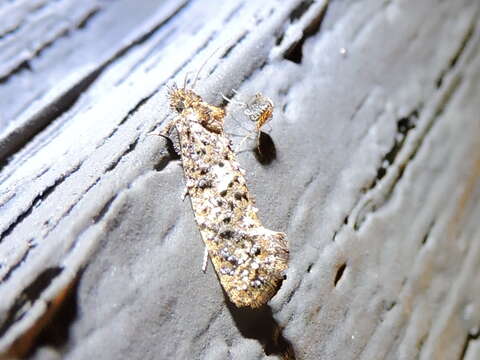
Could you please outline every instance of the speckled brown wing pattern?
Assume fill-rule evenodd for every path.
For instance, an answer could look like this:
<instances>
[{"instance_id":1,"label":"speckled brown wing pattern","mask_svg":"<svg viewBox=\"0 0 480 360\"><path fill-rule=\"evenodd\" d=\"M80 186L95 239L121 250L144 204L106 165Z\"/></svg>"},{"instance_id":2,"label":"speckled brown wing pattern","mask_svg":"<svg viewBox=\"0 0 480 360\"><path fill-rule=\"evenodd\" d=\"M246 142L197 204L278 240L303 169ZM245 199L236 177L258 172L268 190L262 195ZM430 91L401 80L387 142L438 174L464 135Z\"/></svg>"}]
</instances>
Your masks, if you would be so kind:
<instances>
[{"instance_id":1,"label":"speckled brown wing pattern","mask_svg":"<svg viewBox=\"0 0 480 360\"><path fill-rule=\"evenodd\" d=\"M181 146L181 154L188 192L200 232L221 283L232 302L238 306L258 307L263 305L275 294L288 266L288 247L285 233L267 230L260 223L254 201L248 190L245 179L245 172L237 161L229 139L225 135L223 131L224 110L208 104L192 91L183 89L173 89L170 93L171 106L180 114L174 121L178 132Z\"/></svg>"}]
</instances>

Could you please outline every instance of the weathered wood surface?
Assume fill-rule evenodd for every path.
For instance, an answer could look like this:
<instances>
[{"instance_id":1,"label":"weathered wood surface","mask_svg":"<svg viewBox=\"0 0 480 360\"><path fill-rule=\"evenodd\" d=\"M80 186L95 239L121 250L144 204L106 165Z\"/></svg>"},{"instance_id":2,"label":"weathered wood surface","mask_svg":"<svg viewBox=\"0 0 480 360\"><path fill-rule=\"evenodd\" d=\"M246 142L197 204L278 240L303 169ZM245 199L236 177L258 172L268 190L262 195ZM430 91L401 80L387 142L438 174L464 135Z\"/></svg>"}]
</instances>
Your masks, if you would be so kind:
<instances>
[{"instance_id":1,"label":"weathered wood surface","mask_svg":"<svg viewBox=\"0 0 480 360\"><path fill-rule=\"evenodd\" d=\"M28 356L38 359L66 358L193 359L257 359L279 356L302 359L478 359L480 315L480 82L480 3L475 0L441 1L228 1L223 4L203 1L30 1L0 3L0 154L2 162L0 177L0 351L6 356ZM196 89L205 99L217 105L236 88L243 99L259 91L271 97L277 107L270 131L277 157L268 164L261 164L250 150L239 154L265 226L288 234L292 259L283 286L267 308L257 311L239 310L227 303L211 267L205 276L200 270L204 249L188 202L179 200L183 191L182 170L162 139L148 134L171 117L165 97L166 85L172 78L181 83L187 71L195 72L212 53ZM245 121L234 104L228 106L231 133L243 131L235 123Z\"/></svg>"}]
</instances>

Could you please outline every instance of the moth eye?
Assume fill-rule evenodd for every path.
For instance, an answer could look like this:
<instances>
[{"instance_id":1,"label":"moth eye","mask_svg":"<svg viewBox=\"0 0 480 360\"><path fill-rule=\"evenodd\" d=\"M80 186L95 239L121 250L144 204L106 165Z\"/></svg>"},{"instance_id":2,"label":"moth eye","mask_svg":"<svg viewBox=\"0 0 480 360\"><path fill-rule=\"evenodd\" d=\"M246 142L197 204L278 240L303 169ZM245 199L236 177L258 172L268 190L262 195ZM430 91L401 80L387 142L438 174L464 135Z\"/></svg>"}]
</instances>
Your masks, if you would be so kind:
<instances>
[{"instance_id":1,"label":"moth eye","mask_svg":"<svg viewBox=\"0 0 480 360\"><path fill-rule=\"evenodd\" d=\"M183 103L181 102L177 103L175 106L175 110L180 113L183 112L183 111L185 108Z\"/></svg>"}]
</instances>

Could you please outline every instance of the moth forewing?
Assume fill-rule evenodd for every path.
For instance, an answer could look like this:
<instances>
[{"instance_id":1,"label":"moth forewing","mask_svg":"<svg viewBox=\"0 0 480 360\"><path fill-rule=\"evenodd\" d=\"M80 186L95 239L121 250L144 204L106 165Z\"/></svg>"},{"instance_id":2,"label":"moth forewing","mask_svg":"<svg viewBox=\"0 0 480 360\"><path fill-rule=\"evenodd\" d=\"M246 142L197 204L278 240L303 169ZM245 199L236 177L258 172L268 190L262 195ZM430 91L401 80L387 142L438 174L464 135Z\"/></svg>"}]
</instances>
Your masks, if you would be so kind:
<instances>
[{"instance_id":1,"label":"moth forewing","mask_svg":"<svg viewBox=\"0 0 480 360\"><path fill-rule=\"evenodd\" d=\"M169 95L171 108L177 112L178 116L174 121L179 137L181 148L181 155L188 193L200 232L221 283L230 300L237 306L259 307L265 304L275 293L283 278L284 271L288 268L288 247L285 234L265 229L259 221L253 199L250 195L245 180L245 172L238 163L230 141L222 129L225 113L223 109L209 104L191 90L174 88L171 89Z\"/></svg>"}]
</instances>

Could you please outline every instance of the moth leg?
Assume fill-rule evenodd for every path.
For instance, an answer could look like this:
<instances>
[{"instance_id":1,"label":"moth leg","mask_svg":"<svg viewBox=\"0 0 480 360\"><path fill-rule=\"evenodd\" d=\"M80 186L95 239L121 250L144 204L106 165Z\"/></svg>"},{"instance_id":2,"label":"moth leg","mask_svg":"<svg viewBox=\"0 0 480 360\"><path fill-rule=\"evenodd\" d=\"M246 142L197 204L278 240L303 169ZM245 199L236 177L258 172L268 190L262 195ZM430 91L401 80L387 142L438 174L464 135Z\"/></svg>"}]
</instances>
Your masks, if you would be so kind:
<instances>
[{"instance_id":1,"label":"moth leg","mask_svg":"<svg viewBox=\"0 0 480 360\"><path fill-rule=\"evenodd\" d=\"M168 136L171 134L172 128L174 128L177 124L178 121L176 117L175 119L168 122L165 126L160 133L161 135Z\"/></svg>"},{"instance_id":2,"label":"moth leg","mask_svg":"<svg viewBox=\"0 0 480 360\"><path fill-rule=\"evenodd\" d=\"M159 132L152 131L147 134L148 135L160 136L165 138L169 138L170 132L171 134L171 129L176 125L177 121L176 119L168 122L166 126Z\"/></svg>"},{"instance_id":3,"label":"moth leg","mask_svg":"<svg viewBox=\"0 0 480 360\"><path fill-rule=\"evenodd\" d=\"M153 131L147 134L149 135L153 135L165 137L169 137L172 128L176 126L178 120L176 118L174 119L169 121L162 130L158 133L157 133Z\"/></svg>"},{"instance_id":4,"label":"moth leg","mask_svg":"<svg viewBox=\"0 0 480 360\"><path fill-rule=\"evenodd\" d=\"M256 132L254 131L247 135L243 137L243 138L236 148L235 151L236 155L237 154L241 151L241 148L244 142L248 139L252 139L252 134ZM259 144L259 132L256 137L257 139L257 144Z\"/></svg>"},{"instance_id":5,"label":"moth leg","mask_svg":"<svg viewBox=\"0 0 480 360\"><path fill-rule=\"evenodd\" d=\"M188 190L188 188L186 185L183 191L181 197L181 199L183 202L189 193Z\"/></svg>"},{"instance_id":6,"label":"moth leg","mask_svg":"<svg viewBox=\"0 0 480 360\"><path fill-rule=\"evenodd\" d=\"M165 128L158 133L152 131L146 135L153 135L163 137L167 142L167 148L168 152L172 158L177 159L181 158L181 148L178 133L174 131L176 123L176 120L172 120L167 124Z\"/></svg>"},{"instance_id":7,"label":"moth leg","mask_svg":"<svg viewBox=\"0 0 480 360\"><path fill-rule=\"evenodd\" d=\"M232 103L246 108L247 104L243 102L232 99L234 98L229 98L223 94L221 94L222 98L228 102L228 103ZM239 94L238 93L236 90L232 89L232 90L235 94Z\"/></svg>"},{"instance_id":8,"label":"moth leg","mask_svg":"<svg viewBox=\"0 0 480 360\"><path fill-rule=\"evenodd\" d=\"M208 264L209 254L207 247L205 247L202 268L203 273L206 273L207 268Z\"/></svg>"},{"instance_id":9,"label":"moth leg","mask_svg":"<svg viewBox=\"0 0 480 360\"><path fill-rule=\"evenodd\" d=\"M257 146L257 150L259 154L262 154L260 143L261 131L259 130L257 131L256 142Z\"/></svg>"}]
</instances>

